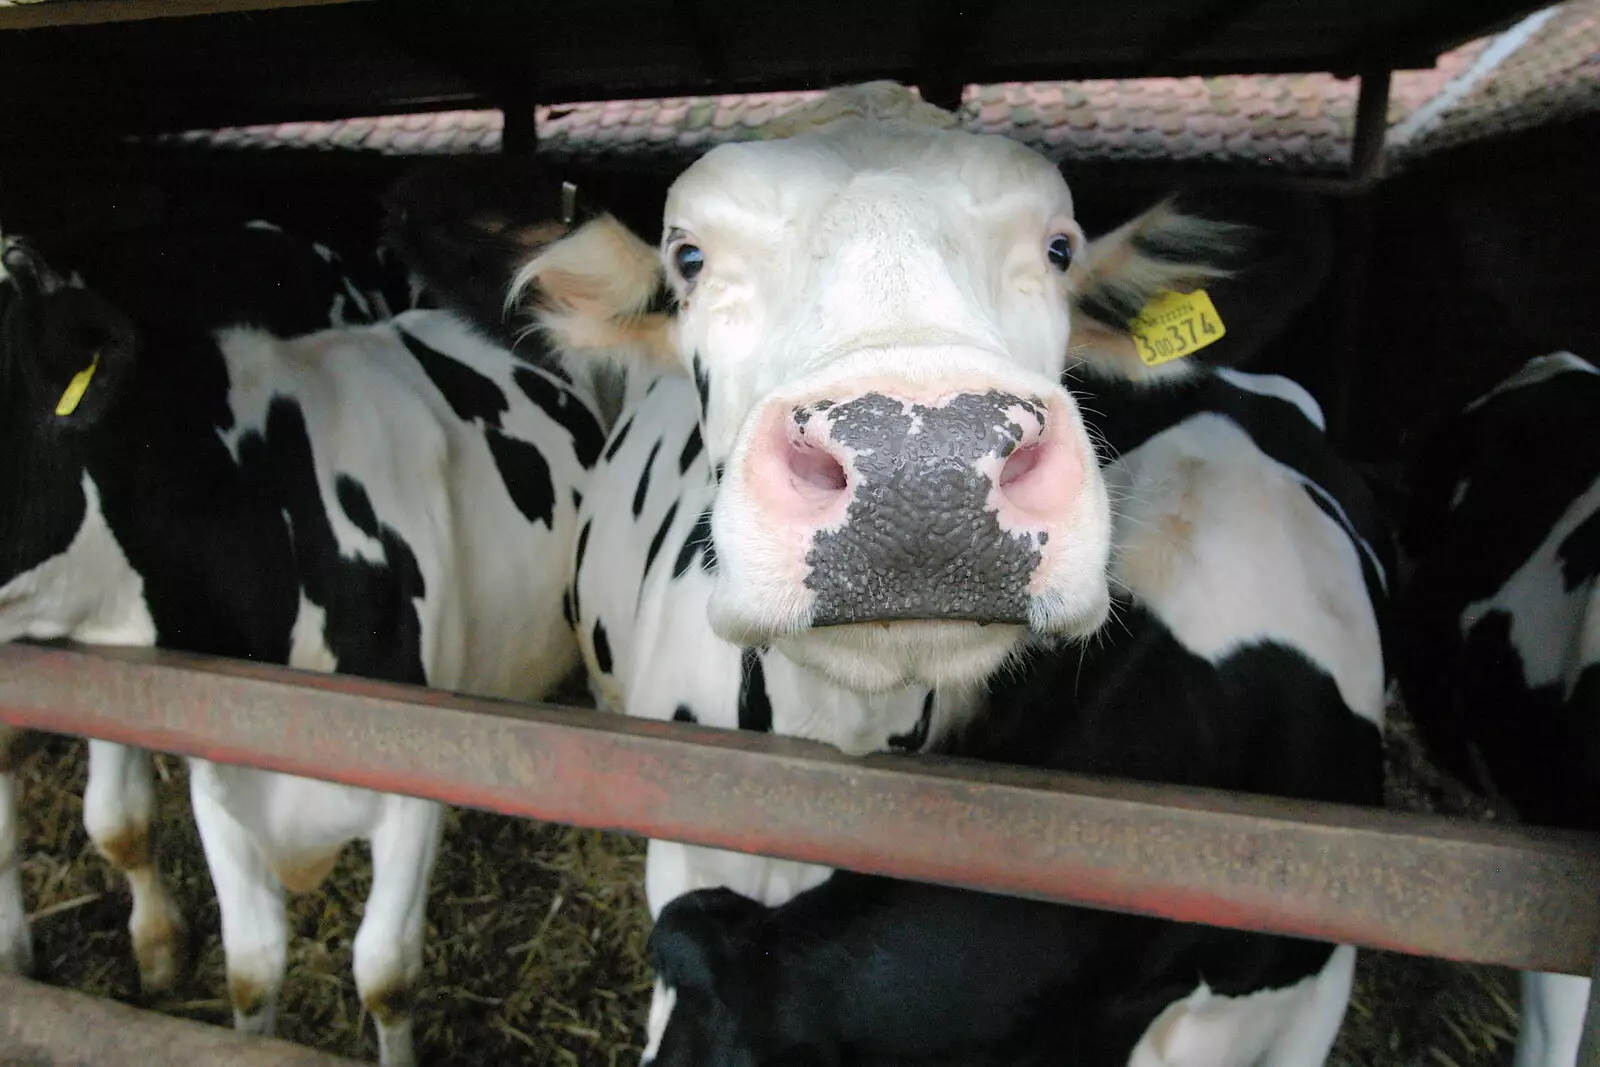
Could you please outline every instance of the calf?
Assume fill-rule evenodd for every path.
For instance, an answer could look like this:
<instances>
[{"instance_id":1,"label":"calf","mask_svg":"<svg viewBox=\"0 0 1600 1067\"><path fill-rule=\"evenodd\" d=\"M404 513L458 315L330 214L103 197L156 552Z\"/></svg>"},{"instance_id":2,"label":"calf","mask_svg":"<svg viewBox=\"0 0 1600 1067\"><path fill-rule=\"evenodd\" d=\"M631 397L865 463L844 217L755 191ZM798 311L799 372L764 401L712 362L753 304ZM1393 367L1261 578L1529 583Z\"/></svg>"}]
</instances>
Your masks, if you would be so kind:
<instances>
[{"instance_id":1,"label":"calf","mask_svg":"<svg viewBox=\"0 0 1600 1067\"><path fill-rule=\"evenodd\" d=\"M590 400L556 367L514 357L447 312L407 311L386 324L328 330L286 340L271 315L184 315L165 305L118 304L96 289L71 285L38 250L15 240L6 243L0 287L0 426L6 445L0 471L0 635L171 647L503 697L538 699L577 663L578 648L559 614L580 492L603 439ZM373 883L354 945L355 981L377 1025L382 1063L413 1063L409 1001L419 978L426 889L438 843L441 807L434 803L196 760L191 762L191 798L219 899L230 994L241 1030L271 1032L288 946L283 892L315 888L349 840L365 837L372 845ZM148 763L125 748L94 744L85 819L101 847L147 859ZM176 916L153 877L142 887L133 867L135 943L161 933L148 911L153 899L169 922ZM138 286L107 279L105 293L139 293Z\"/></svg>"},{"instance_id":2,"label":"calf","mask_svg":"<svg viewBox=\"0 0 1600 1067\"><path fill-rule=\"evenodd\" d=\"M1398 672L1408 707L1442 762L1469 780L1487 777L1530 823L1600 831L1600 557L1600 438L1593 432L1600 415L1600 370L1574 355L1564 352L1534 358L1443 426L1412 468L1413 499L1401 538L1410 573L1400 604ZM1573 1067L1588 999L1588 978L1526 972L1522 977L1522 1025L1515 1056L1516 1067Z\"/></svg>"},{"instance_id":3,"label":"calf","mask_svg":"<svg viewBox=\"0 0 1600 1067\"><path fill-rule=\"evenodd\" d=\"M633 715L766 730L827 741L847 751L940 749L964 732L978 739L987 678L1029 648L1093 634L1106 616L1112 520L1105 483L1074 395L1061 383L1070 344L1122 376L1154 380L1177 374L1144 367L1126 334L1103 324L1125 322L1156 292L1216 275L1211 256L1228 234L1160 206L1092 244L1077 229L1066 184L1044 160L1016 144L915 121L883 121L848 105L830 110L828 127L781 140L716 148L681 176L670 192L659 259L603 217L532 259L519 275L541 329L570 350L628 342L664 369L619 416L582 509L570 610L601 705ZM651 911L693 889L723 885L772 905L827 880L830 870L652 841L646 873ZM1358 613L1352 616L1355 671L1349 706L1377 721L1381 662ZM1316 667L1345 669L1344 652L1315 644L1331 627L1311 609L1287 631ZM658 982L651 1023L652 1055L671 1011L673 993ZM1295 481L1284 505L1262 497L1288 515L1311 500ZM1195 586L1179 585L1185 624L1197 614ZM1350 599L1372 615L1357 565ZM1326 541L1328 517L1294 514ZM1176 579L1153 548L1151 581ZM672 300L665 309L655 286L664 273ZM1199 655L1228 652L1194 638Z\"/></svg>"}]
</instances>

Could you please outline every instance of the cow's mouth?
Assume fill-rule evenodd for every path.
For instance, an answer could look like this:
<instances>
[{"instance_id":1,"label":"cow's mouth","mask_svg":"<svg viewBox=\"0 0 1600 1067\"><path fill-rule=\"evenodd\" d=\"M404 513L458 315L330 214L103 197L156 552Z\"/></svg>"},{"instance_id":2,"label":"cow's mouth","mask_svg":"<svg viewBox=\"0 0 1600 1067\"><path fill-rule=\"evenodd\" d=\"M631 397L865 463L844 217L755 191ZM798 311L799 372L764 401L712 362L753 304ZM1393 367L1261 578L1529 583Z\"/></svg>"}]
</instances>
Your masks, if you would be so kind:
<instances>
[{"instance_id":1,"label":"cow's mouth","mask_svg":"<svg viewBox=\"0 0 1600 1067\"><path fill-rule=\"evenodd\" d=\"M820 671L839 684L859 692L882 692L909 685L954 686L979 684L1030 640L1027 626L945 619L877 621L811 628L774 644L792 659Z\"/></svg>"}]
</instances>

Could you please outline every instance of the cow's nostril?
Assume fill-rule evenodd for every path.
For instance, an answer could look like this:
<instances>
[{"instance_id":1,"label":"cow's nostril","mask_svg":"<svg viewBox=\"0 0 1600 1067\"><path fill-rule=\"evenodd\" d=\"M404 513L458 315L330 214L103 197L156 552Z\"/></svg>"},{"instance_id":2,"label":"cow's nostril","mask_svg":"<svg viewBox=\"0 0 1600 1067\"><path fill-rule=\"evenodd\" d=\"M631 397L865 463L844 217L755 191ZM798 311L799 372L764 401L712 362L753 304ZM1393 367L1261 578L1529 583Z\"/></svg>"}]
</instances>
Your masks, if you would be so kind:
<instances>
[{"instance_id":1,"label":"cow's nostril","mask_svg":"<svg viewBox=\"0 0 1600 1067\"><path fill-rule=\"evenodd\" d=\"M846 488L848 481L844 468L833 456L821 449L802 443L791 443L787 455L789 469L797 489L819 500L834 496Z\"/></svg>"},{"instance_id":2,"label":"cow's nostril","mask_svg":"<svg viewBox=\"0 0 1600 1067\"><path fill-rule=\"evenodd\" d=\"M1042 457L1042 449L1040 445L1034 444L1017 449L1007 459L1000 472L999 484L1003 488L1008 488L1038 467Z\"/></svg>"}]
</instances>

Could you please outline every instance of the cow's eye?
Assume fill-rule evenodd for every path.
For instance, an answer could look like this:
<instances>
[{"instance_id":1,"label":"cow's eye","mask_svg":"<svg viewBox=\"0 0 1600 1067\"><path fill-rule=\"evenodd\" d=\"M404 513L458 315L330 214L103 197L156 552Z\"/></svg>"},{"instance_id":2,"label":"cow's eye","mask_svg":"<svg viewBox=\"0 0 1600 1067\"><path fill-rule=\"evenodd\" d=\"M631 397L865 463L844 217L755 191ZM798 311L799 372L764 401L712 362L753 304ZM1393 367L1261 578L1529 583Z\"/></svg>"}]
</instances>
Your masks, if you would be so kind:
<instances>
[{"instance_id":1,"label":"cow's eye","mask_svg":"<svg viewBox=\"0 0 1600 1067\"><path fill-rule=\"evenodd\" d=\"M1057 234L1051 237L1047 245L1047 257L1052 266L1059 270L1064 271L1070 266L1073 254L1073 248L1071 238L1065 234Z\"/></svg>"},{"instance_id":2,"label":"cow's eye","mask_svg":"<svg viewBox=\"0 0 1600 1067\"><path fill-rule=\"evenodd\" d=\"M703 252L697 245L682 243L674 247L671 253L671 259L675 269L681 280L686 284L693 282L704 267L705 257Z\"/></svg>"}]
</instances>

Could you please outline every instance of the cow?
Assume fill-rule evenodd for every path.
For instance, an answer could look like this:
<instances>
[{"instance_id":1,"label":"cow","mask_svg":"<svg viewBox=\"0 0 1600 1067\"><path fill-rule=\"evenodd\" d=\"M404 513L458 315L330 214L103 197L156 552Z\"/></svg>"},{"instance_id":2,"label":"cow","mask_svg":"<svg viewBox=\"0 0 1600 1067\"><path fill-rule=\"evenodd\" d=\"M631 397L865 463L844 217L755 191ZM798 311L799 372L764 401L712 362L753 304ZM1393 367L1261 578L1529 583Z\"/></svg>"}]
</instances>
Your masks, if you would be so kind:
<instances>
[{"instance_id":1,"label":"cow","mask_svg":"<svg viewBox=\"0 0 1600 1067\"><path fill-rule=\"evenodd\" d=\"M560 613L580 496L604 438L592 401L554 361L515 357L449 311L406 310L387 322L314 331L315 303L182 306L187 293L209 287L168 256L130 257L137 275L72 273L37 244L6 239L0 288L0 430L7 444L0 468L0 636L167 647L500 697L539 699L579 663L578 648ZM229 992L239 1030L271 1033L288 948L284 893L313 890L351 839L371 842L374 879L354 945L355 982L376 1024L383 1065L414 1064L410 1004L420 977L424 908L442 820L440 804L198 760L190 761L191 800L219 901ZM141 752L93 742L84 818L97 845L125 869L135 897L131 926L144 980L169 978L177 916L149 862L150 766ZM282 244L292 236L257 227L252 238ZM258 275L265 290L284 290L283 276ZM25 962L19 935L6 931L16 962Z\"/></svg>"},{"instance_id":2,"label":"cow","mask_svg":"<svg viewBox=\"0 0 1600 1067\"><path fill-rule=\"evenodd\" d=\"M189 331L252 324L284 336L387 319L406 299L411 290L404 275L373 260L352 265L323 242L287 234L281 226L264 219L250 219L228 227L177 225L118 239L92 233L55 241L61 255L100 277L115 277L122 300L145 308L145 329ZM179 972L185 925L162 882L156 858L151 854L149 826L154 800L148 761L123 747L91 741L85 805L86 827L99 852L127 879L133 903L130 932L143 990L151 994L167 990ZM30 973L34 961L17 863L13 765L26 751L29 739L13 730L0 730L0 827L6 858L0 896L0 968L9 973ZM23 557L0 571L9 580L32 568L41 530L8 530L7 547ZM7 607L0 634L51 632L51 620L30 615L22 599ZM26 489L8 482L7 505L15 510ZM69 298L93 303L93 295L78 293ZM66 280L81 290L81 272Z\"/></svg>"},{"instance_id":3,"label":"cow","mask_svg":"<svg viewBox=\"0 0 1600 1067\"><path fill-rule=\"evenodd\" d=\"M935 750L959 756L1080 773L1371 806L1382 804L1381 730L1385 683L1379 621L1392 563L1373 497L1323 440L1320 408L1289 380L1192 366L1157 383L1104 379L1086 368L1076 386L1102 439L1106 479L1116 497L1113 622L1086 647L1036 651L989 681L988 708L977 723ZM701 889L667 903L650 938L651 959L669 999L652 1031L654 1064L885 1063L1306 1066L1324 1063L1342 1021L1353 972L1355 949L839 872L776 907L725 888Z\"/></svg>"},{"instance_id":4,"label":"cow","mask_svg":"<svg viewBox=\"0 0 1600 1067\"><path fill-rule=\"evenodd\" d=\"M1600 831L1600 557L1600 442L1593 430L1600 415L1600 368L1565 350L1531 359L1441 425L1410 464L1411 501L1400 534L1407 574L1397 610L1396 666L1404 697L1422 738L1446 768L1500 793L1527 823L1572 829ZM1585 977L1527 972L1521 975L1522 1023L1514 1059L1516 1067L1574 1067L1591 983Z\"/></svg>"},{"instance_id":5,"label":"cow","mask_svg":"<svg viewBox=\"0 0 1600 1067\"><path fill-rule=\"evenodd\" d=\"M1232 246L1233 231L1159 205L1091 243L1076 224L1066 182L1044 158L1011 141L966 133L924 113L878 118L872 106L837 96L820 123L786 138L716 147L685 171L669 191L660 248L653 251L603 215L530 258L512 290L544 336L570 353L627 345L646 372L608 440L581 511L570 608L599 706L634 716L760 730L829 742L848 753L940 750L959 737L982 737L989 679L1032 651L1097 634L1110 608L1111 498L1074 391L1062 381L1072 353L1132 382L1164 382L1174 375L1146 365L1121 327L1158 293L1219 277L1216 253ZM829 881L830 869L651 841L646 878L651 915L690 890L721 887L773 906ZM676 994L657 976L646 1059L656 1055ZM1349 697L1350 707L1376 723L1382 683ZM1303 390L1260 379L1308 405ZM1358 652L1377 652L1357 630Z\"/></svg>"}]
</instances>

